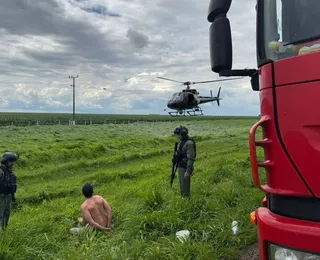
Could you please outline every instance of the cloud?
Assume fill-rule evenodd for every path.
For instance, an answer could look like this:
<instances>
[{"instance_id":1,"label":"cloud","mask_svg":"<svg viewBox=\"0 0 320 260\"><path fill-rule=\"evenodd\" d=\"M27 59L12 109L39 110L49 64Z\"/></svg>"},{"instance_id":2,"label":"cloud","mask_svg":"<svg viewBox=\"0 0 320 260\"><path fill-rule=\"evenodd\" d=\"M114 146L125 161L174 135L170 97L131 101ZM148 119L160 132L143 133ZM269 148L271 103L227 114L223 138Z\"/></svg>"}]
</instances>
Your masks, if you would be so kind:
<instances>
[{"instance_id":1,"label":"cloud","mask_svg":"<svg viewBox=\"0 0 320 260\"><path fill-rule=\"evenodd\" d=\"M160 76L180 81L200 81L220 78L210 70L209 33L209 24L206 19L209 2L205 0L158 0L150 1L138 0L134 1L122 0L48 0L44 1L22 0L3 0L0 11L0 71L1 75L0 88L0 109L72 112L72 90L69 75L80 75L76 80L76 111L98 113L164 113L167 101L172 94L185 88L181 84L156 78ZM255 0L244 1L234 0L228 15L231 22L233 37L234 69L255 68ZM206 95L212 89L214 94L221 85L221 106L203 105L204 114L259 114L259 94L251 90L249 78L237 81L194 85L202 95Z\"/></svg>"},{"instance_id":2,"label":"cloud","mask_svg":"<svg viewBox=\"0 0 320 260\"><path fill-rule=\"evenodd\" d=\"M129 29L127 35L126 35L130 40L133 45L138 48L143 48L148 45L149 39L146 35L145 35L141 33L131 29Z\"/></svg>"},{"instance_id":3,"label":"cloud","mask_svg":"<svg viewBox=\"0 0 320 260\"><path fill-rule=\"evenodd\" d=\"M7 108L9 104L9 102L3 98L1 96L0 99L0 108Z\"/></svg>"}]
</instances>

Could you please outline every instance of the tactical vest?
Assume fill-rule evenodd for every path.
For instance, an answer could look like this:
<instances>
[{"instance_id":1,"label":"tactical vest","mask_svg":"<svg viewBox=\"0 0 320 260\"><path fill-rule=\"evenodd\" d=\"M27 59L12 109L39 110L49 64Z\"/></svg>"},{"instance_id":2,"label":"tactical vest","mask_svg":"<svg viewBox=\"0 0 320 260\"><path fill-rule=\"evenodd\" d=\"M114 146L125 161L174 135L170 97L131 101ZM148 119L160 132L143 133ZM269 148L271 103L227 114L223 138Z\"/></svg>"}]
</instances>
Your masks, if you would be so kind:
<instances>
[{"instance_id":1,"label":"tactical vest","mask_svg":"<svg viewBox=\"0 0 320 260\"><path fill-rule=\"evenodd\" d=\"M0 167L4 173L3 176L0 177L0 194L6 194L4 195L13 194L16 192L17 186L16 181L16 177L12 171L12 170L2 165Z\"/></svg>"},{"instance_id":2,"label":"tactical vest","mask_svg":"<svg viewBox=\"0 0 320 260\"><path fill-rule=\"evenodd\" d=\"M187 138L181 141L179 146L178 153L178 167L181 167L186 168L187 164L187 159L188 161L187 154L184 150L183 152L183 148L186 142L190 140L194 143L195 157L196 159L196 144L193 138L192 138L188 136Z\"/></svg>"}]
</instances>

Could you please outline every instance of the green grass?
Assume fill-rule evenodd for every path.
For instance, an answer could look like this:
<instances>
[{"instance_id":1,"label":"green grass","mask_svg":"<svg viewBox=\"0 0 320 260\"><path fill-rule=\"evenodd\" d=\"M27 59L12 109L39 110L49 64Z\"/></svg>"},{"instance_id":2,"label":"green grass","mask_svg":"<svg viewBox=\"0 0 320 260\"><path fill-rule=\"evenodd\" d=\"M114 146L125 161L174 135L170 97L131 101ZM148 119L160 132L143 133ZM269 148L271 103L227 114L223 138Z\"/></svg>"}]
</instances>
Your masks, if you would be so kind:
<instances>
[{"instance_id":1,"label":"green grass","mask_svg":"<svg viewBox=\"0 0 320 260\"><path fill-rule=\"evenodd\" d=\"M177 121L182 120L191 121L200 120L198 121L209 120L223 120L246 119L255 119L259 117L245 116L240 117L230 116L201 116L193 117L189 116L181 117L172 117L168 115L160 115L154 114L146 115L136 115L102 114L76 114L75 118L77 125L104 124L125 124L142 121L146 122L167 121ZM72 114L54 113L0 113L0 126L7 126L11 125L18 126L46 125L58 125L56 124L68 125L70 120L72 120Z\"/></svg>"},{"instance_id":2,"label":"green grass","mask_svg":"<svg viewBox=\"0 0 320 260\"><path fill-rule=\"evenodd\" d=\"M187 126L191 134L197 142L197 159L191 185L192 198L189 202L180 197L177 177L174 183L174 188L170 189L171 159L174 141L171 134L178 122L159 122L155 123L140 122L123 125L61 126L0 127L0 134L5 142L0 143L0 153L11 150L20 154L20 160L15 169L18 179L17 202L14 207L7 232L1 237L0 250L0 259L196 259L238 259L240 250L256 241L256 227L249 222L249 213L260 206L264 195L252 184L248 145L248 132L255 120L240 119L236 120L212 120L179 122ZM69 229L74 226L80 214L80 206L84 199L81 194L82 185L88 182L95 186L95 193L104 196L113 209L115 229L111 235L100 232L77 235L69 234ZM175 233L183 228L191 231L190 240L183 244L175 237ZM240 231L235 237L232 233L230 224L233 220L239 221Z\"/></svg>"}]
</instances>

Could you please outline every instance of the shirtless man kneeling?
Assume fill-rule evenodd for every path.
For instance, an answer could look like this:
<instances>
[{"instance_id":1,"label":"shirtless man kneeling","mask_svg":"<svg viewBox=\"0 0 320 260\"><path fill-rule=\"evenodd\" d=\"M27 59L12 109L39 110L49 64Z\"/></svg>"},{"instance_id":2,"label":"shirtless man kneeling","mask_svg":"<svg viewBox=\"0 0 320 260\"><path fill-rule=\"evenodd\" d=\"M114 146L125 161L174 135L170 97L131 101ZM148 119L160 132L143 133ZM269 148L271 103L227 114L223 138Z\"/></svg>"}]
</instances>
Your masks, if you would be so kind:
<instances>
[{"instance_id":1,"label":"shirtless man kneeling","mask_svg":"<svg viewBox=\"0 0 320 260\"><path fill-rule=\"evenodd\" d=\"M103 197L98 195L93 196L93 187L89 184L85 184L82 189L82 192L86 199L84 203L81 206L82 217L87 224L92 228L104 231L112 231L111 226L112 211L109 205ZM74 227L73 232L77 233L81 231ZM78 221L82 222L81 217Z\"/></svg>"}]
</instances>

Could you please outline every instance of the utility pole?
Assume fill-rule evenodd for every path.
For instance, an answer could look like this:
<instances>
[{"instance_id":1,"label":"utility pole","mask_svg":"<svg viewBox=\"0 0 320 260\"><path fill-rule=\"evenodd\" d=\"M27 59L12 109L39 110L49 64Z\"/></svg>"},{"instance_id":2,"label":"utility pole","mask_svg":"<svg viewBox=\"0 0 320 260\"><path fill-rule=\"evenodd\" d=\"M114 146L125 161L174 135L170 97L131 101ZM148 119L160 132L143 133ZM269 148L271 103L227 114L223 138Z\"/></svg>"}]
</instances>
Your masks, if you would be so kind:
<instances>
[{"instance_id":1,"label":"utility pole","mask_svg":"<svg viewBox=\"0 0 320 260\"><path fill-rule=\"evenodd\" d=\"M75 125L75 78L78 78L78 74L77 76L70 76L68 77L73 79L73 84L71 85L73 88L73 120L72 124Z\"/></svg>"}]
</instances>

